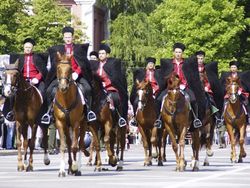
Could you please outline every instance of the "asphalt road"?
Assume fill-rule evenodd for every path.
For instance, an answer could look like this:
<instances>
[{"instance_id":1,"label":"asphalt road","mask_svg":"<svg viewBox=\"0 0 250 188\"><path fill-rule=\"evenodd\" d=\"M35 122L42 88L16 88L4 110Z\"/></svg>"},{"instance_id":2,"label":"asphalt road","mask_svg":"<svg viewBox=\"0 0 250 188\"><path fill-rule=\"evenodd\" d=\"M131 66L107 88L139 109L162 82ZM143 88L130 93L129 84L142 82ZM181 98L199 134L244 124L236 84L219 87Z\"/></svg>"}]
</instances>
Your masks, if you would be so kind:
<instances>
[{"instance_id":1,"label":"asphalt road","mask_svg":"<svg viewBox=\"0 0 250 188\"><path fill-rule=\"evenodd\" d=\"M193 172L190 166L191 156L191 148L189 144L186 147L185 155L188 162L185 172L175 172L175 159L174 154L170 146L167 147L167 160L162 167L158 167L156 161L153 162L153 166L147 167L143 166L144 153L141 145L131 145L131 149L125 152L124 170L120 172L116 172L116 168L109 167L104 160L105 152L102 152L104 167L109 169L108 171L94 172L94 166L86 166L87 159L84 157L81 170L82 174L81 176L72 176L68 175L64 178L58 177L59 163L60 155L50 155L51 163L48 167L43 164L43 155L38 153L35 154L34 159L34 172L17 172L17 157L14 152L10 153L6 151L0 151L0 188L74 188L86 188L90 187L99 188L128 188L141 187L145 188L149 187L161 188L165 187L170 188L193 188L197 187L230 188L250 188L250 145L246 146L246 151L249 155L244 159L244 163L240 163L232 164L230 161L230 148L220 149L215 144L214 149L214 156L210 160L210 166L202 166L204 158L205 151L202 151L200 157L200 170L197 172Z\"/></svg>"}]
</instances>

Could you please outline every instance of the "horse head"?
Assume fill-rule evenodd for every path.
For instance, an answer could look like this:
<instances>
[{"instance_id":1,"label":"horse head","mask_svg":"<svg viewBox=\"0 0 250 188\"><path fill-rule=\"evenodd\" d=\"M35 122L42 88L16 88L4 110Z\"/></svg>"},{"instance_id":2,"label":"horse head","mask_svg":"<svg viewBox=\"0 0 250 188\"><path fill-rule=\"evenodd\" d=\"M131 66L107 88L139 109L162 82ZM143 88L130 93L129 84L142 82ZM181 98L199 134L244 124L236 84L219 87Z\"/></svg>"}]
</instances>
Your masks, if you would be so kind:
<instances>
[{"instance_id":1,"label":"horse head","mask_svg":"<svg viewBox=\"0 0 250 188\"><path fill-rule=\"evenodd\" d=\"M239 77L231 77L231 76L227 78L226 83L226 92L229 97L229 102L235 104L238 99L238 92L240 84L240 82Z\"/></svg>"},{"instance_id":2,"label":"horse head","mask_svg":"<svg viewBox=\"0 0 250 188\"><path fill-rule=\"evenodd\" d=\"M180 79L178 75L174 72L167 78L167 86L168 94L169 98L170 98L175 101L176 100L179 98L180 88L179 89L180 85Z\"/></svg>"},{"instance_id":3,"label":"horse head","mask_svg":"<svg viewBox=\"0 0 250 188\"><path fill-rule=\"evenodd\" d=\"M20 71L18 70L19 60L18 60L14 63L16 64L8 64L4 63L5 71L3 73L3 92L5 97L13 97L16 93L18 86L20 78Z\"/></svg>"},{"instance_id":4,"label":"horse head","mask_svg":"<svg viewBox=\"0 0 250 188\"><path fill-rule=\"evenodd\" d=\"M137 79L136 81L137 95L139 100L138 103L138 109L142 110L142 109L146 104L149 98L153 96L153 92L150 82L148 80L144 80L140 82Z\"/></svg>"},{"instance_id":5,"label":"horse head","mask_svg":"<svg viewBox=\"0 0 250 188\"><path fill-rule=\"evenodd\" d=\"M73 55L72 54L68 55L63 54L62 56L59 51L58 53L57 51L57 73L58 87L61 92L65 92L67 91L69 87L71 82L73 82L72 76L72 72L71 61Z\"/></svg>"}]
</instances>

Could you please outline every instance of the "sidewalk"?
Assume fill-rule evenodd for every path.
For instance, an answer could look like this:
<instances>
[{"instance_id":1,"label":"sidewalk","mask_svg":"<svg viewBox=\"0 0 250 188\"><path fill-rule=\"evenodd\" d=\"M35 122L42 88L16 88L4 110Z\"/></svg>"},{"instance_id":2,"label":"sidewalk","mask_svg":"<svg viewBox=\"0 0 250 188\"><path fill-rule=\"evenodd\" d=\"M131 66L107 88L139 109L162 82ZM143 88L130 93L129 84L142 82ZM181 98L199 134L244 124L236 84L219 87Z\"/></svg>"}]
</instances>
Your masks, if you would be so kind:
<instances>
[{"instance_id":1,"label":"sidewalk","mask_svg":"<svg viewBox=\"0 0 250 188\"><path fill-rule=\"evenodd\" d=\"M13 155L17 155L18 151L15 149L7 150L9 149L0 149L0 157L3 156ZM44 150L42 149L38 150L34 150L34 152L32 153L36 154L40 154L44 152ZM22 149L22 154L24 152ZM29 149L28 152L29 154Z\"/></svg>"}]
</instances>

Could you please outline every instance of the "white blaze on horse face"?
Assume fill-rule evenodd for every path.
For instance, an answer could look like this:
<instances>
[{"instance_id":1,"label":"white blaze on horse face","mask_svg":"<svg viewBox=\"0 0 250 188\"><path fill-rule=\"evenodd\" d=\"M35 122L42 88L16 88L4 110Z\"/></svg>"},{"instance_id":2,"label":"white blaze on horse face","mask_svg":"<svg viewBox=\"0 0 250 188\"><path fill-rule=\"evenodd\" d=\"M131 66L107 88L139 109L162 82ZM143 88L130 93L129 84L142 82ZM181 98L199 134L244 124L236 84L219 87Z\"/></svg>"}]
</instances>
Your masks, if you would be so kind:
<instances>
[{"instance_id":1,"label":"white blaze on horse face","mask_svg":"<svg viewBox=\"0 0 250 188\"><path fill-rule=\"evenodd\" d=\"M8 97L11 95L11 76L7 74L6 77L7 75L6 81L4 85L4 94L7 98Z\"/></svg>"},{"instance_id":2,"label":"white blaze on horse face","mask_svg":"<svg viewBox=\"0 0 250 188\"><path fill-rule=\"evenodd\" d=\"M142 109L142 100L143 90L138 90L139 101L138 104L138 109Z\"/></svg>"},{"instance_id":3,"label":"white blaze on horse face","mask_svg":"<svg viewBox=\"0 0 250 188\"><path fill-rule=\"evenodd\" d=\"M175 90L174 88L173 93L176 94L177 92L176 88Z\"/></svg>"},{"instance_id":4,"label":"white blaze on horse face","mask_svg":"<svg viewBox=\"0 0 250 188\"><path fill-rule=\"evenodd\" d=\"M237 90L236 84L232 84L232 87L231 85L232 91L231 98L234 102L236 99L236 92L237 94L236 88Z\"/></svg>"}]
</instances>

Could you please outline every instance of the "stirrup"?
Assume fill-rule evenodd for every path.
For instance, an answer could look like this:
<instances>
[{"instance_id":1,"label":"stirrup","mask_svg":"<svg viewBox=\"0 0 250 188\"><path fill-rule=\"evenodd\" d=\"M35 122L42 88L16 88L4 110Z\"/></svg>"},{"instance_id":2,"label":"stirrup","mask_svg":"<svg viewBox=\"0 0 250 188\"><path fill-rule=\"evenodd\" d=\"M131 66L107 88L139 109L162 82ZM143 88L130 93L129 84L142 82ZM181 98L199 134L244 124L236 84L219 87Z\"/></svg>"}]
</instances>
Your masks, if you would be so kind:
<instances>
[{"instance_id":1,"label":"stirrup","mask_svg":"<svg viewBox=\"0 0 250 188\"><path fill-rule=\"evenodd\" d=\"M96 115L93 111L89 111L87 115L87 121L90 122L94 121L98 118L96 118Z\"/></svg>"},{"instance_id":2,"label":"stirrup","mask_svg":"<svg viewBox=\"0 0 250 188\"><path fill-rule=\"evenodd\" d=\"M202 122L197 118L195 120L194 118L193 124L194 128L198 128L202 126Z\"/></svg>"},{"instance_id":3,"label":"stirrup","mask_svg":"<svg viewBox=\"0 0 250 188\"><path fill-rule=\"evenodd\" d=\"M51 118L50 117L49 113L45 113L42 117L41 119L41 123L49 125L50 123Z\"/></svg>"},{"instance_id":4,"label":"stirrup","mask_svg":"<svg viewBox=\"0 0 250 188\"><path fill-rule=\"evenodd\" d=\"M154 127L158 128L159 130L162 126L162 121L159 119L157 119L154 123Z\"/></svg>"},{"instance_id":5,"label":"stirrup","mask_svg":"<svg viewBox=\"0 0 250 188\"><path fill-rule=\"evenodd\" d=\"M125 125L127 124L125 119L122 117L120 117L118 121L118 125L121 127L127 126Z\"/></svg>"},{"instance_id":6,"label":"stirrup","mask_svg":"<svg viewBox=\"0 0 250 188\"><path fill-rule=\"evenodd\" d=\"M14 114L14 113L15 112L12 111L8 112L5 118L9 121L15 121Z\"/></svg>"}]
</instances>

